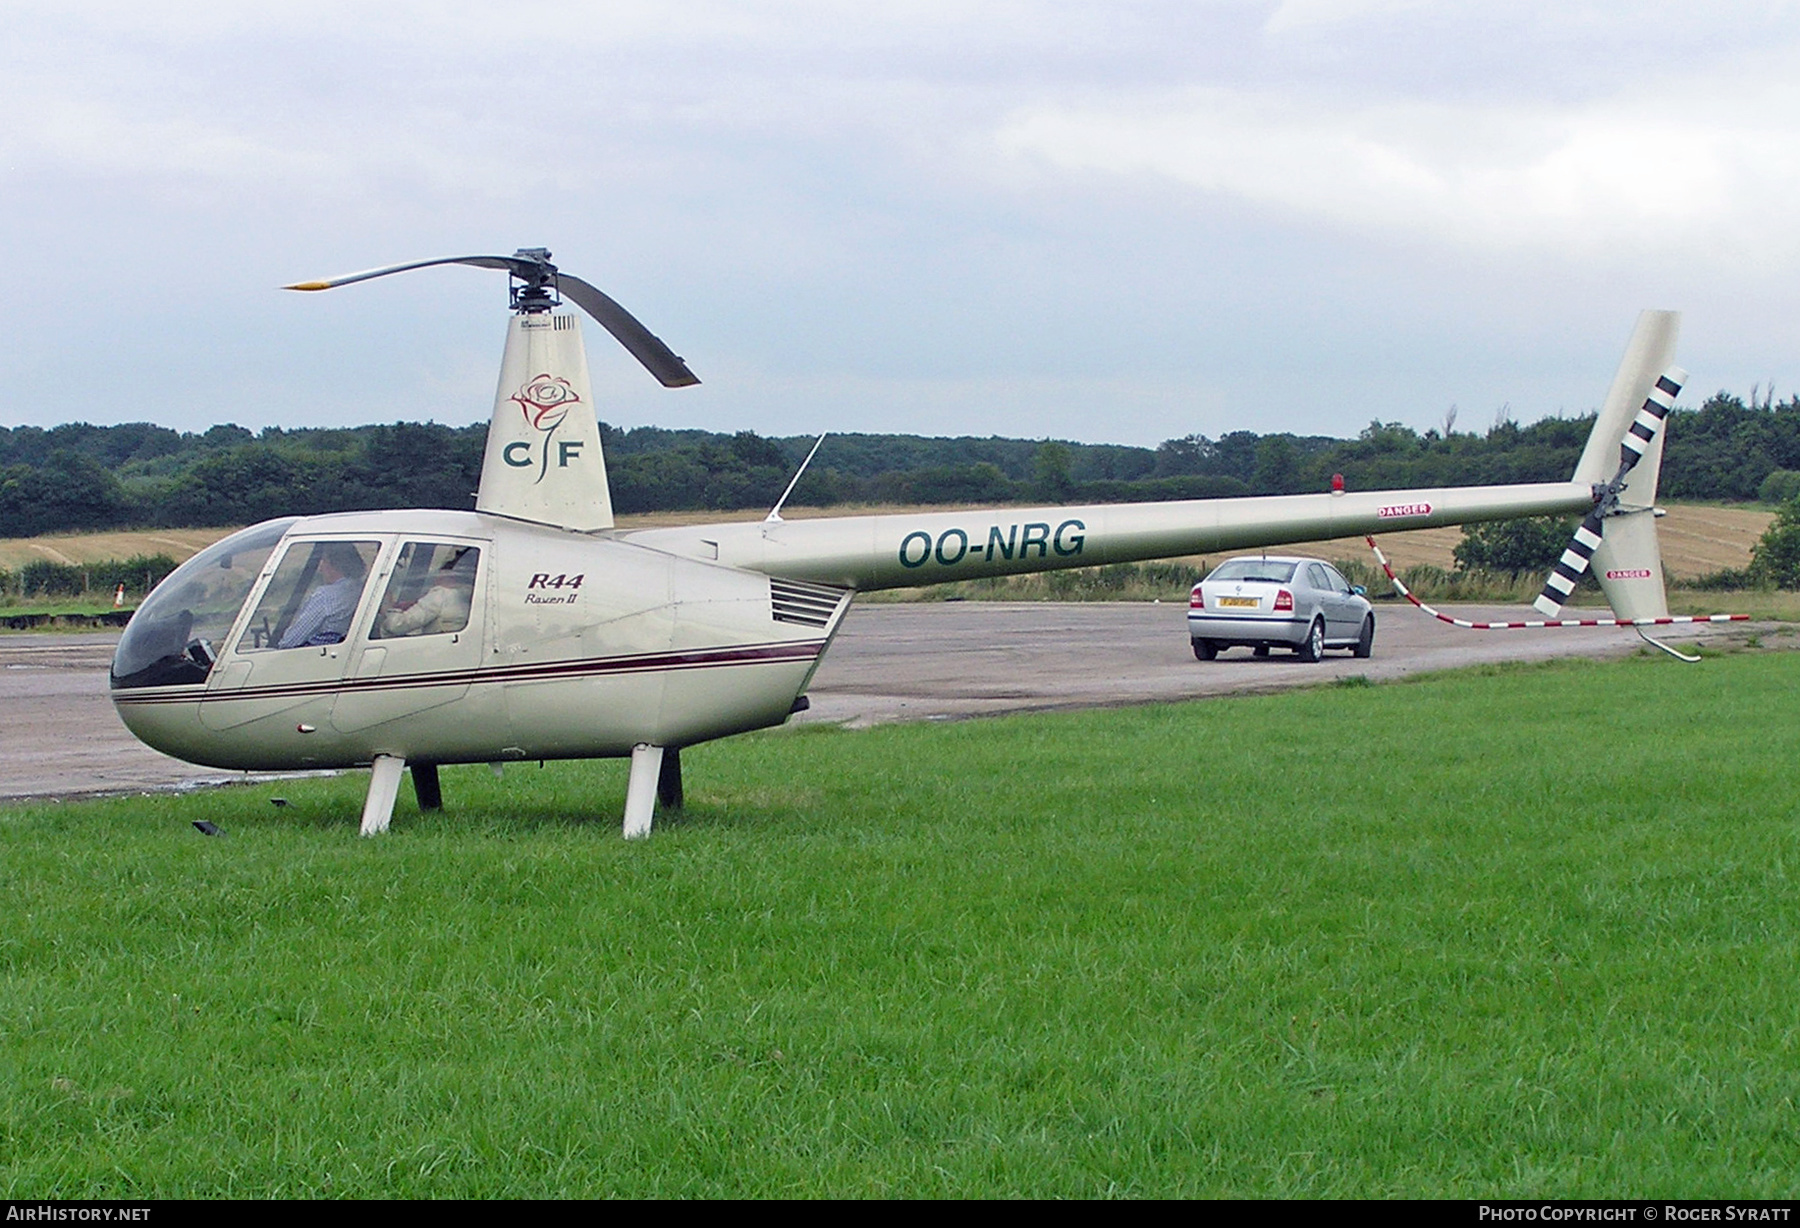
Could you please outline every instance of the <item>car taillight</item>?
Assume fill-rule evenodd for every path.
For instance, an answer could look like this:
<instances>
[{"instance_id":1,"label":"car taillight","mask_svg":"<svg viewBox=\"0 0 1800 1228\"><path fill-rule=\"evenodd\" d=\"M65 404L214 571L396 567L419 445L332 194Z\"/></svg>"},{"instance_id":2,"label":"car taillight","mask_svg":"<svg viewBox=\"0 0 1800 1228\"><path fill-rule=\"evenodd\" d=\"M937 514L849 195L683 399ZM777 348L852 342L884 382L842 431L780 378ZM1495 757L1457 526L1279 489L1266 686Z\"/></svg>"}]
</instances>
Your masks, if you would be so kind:
<instances>
[{"instance_id":1,"label":"car taillight","mask_svg":"<svg viewBox=\"0 0 1800 1228\"><path fill-rule=\"evenodd\" d=\"M1275 598L1273 609L1277 611L1291 611L1295 608L1293 594L1287 590L1279 590Z\"/></svg>"},{"instance_id":2,"label":"car taillight","mask_svg":"<svg viewBox=\"0 0 1800 1228\"><path fill-rule=\"evenodd\" d=\"M1203 609L1204 605L1203 590L1197 586L1191 591L1190 606L1191 609Z\"/></svg>"}]
</instances>

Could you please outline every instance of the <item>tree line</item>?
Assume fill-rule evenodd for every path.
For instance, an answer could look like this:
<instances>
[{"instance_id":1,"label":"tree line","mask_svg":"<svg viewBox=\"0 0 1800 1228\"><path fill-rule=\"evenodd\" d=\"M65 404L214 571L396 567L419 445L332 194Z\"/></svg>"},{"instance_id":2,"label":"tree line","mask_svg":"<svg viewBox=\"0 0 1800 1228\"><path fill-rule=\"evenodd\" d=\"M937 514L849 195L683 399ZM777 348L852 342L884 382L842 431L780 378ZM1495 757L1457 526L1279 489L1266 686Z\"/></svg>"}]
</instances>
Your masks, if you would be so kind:
<instances>
[{"instance_id":1,"label":"tree line","mask_svg":"<svg viewBox=\"0 0 1800 1228\"><path fill-rule=\"evenodd\" d=\"M832 435L790 498L792 505L1111 502L1325 491L1338 473L1352 490L1566 480L1594 421L1592 414L1519 425L1503 418L1486 432L1420 432L1398 423L1372 422L1353 439L1244 431L1172 438L1153 448L1024 439L860 434ZM351 428L250 431L227 423L193 434L145 423L105 426L74 423L49 428L0 426L0 537L119 527L204 527L247 523L280 515L404 507L472 508L480 471L486 424L399 423ZM620 513L757 508L774 503L813 439L602 426L615 507ZM1784 501L1800 491L1800 398L1758 404L1721 391L1697 409L1671 413L1662 491L1672 498Z\"/></svg>"}]
</instances>

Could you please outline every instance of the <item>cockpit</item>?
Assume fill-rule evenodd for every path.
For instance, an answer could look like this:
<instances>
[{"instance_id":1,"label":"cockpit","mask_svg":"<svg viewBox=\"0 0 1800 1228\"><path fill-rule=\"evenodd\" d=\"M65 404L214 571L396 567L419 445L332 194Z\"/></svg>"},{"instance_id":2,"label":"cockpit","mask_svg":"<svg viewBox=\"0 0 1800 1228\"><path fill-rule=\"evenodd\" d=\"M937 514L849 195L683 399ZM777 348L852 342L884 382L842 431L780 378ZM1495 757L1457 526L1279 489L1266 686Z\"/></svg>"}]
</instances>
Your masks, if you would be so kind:
<instances>
[{"instance_id":1,"label":"cockpit","mask_svg":"<svg viewBox=\"0 0 1800 1228\"><path fill-rule=\"evenodd\" d=\"M111 683L114 689L203 684L217 656L216 645L223 644L273 551L299 517L264 522L224 538L182 565L148 596L132 618L121 639L113 661Z\"/></svg>"},{"instance_id":2,"label":"cockpit","mask_svg":"<svg viewBox=\"0 0 1800 1228\"><path fill-rule=\"evenodd\" d=\"M460 655L471 622L481 550L471 542L397 539L391 536L295 538L274 558L298 517L262 523L225 538L185 563L147 597L122 636L112 667L113 690L206 685L221 657L237 662L229 670L241 685L247 670L318 674L330 667L274 664L294 649L314 649L336 659L338 646L352 640L364 645L365 670L375 668L374 645L416 638L420 647L457 645L446 657ZM377 610L366 599L382 578Z\"/></svg>"}]
</instances>

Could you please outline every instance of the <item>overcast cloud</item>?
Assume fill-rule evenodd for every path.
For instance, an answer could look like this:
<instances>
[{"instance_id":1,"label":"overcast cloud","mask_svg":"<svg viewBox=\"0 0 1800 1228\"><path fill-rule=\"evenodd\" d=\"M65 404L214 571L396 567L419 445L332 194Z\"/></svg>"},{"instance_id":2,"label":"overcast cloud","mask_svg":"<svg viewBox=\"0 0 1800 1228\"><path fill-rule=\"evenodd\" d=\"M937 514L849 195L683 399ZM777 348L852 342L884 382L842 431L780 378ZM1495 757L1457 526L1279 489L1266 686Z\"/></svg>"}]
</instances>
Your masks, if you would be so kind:
<instances>
[{"instance_id":1,"label":"overcast cloud","mask_svg":"<svg viewBox=\"0 0 1800 1228\"><path fill-rule=\"evenodd\" d=\"M1426 0L929 3L120 4L23 2L0 9L0 217L10 252L0 357L4 424L152 420L185 429L486 417L505 319L502 278L444 268L310 297L277 292L283 282L416 258L549 245L561 265L612 292L691 361L702 387L664 392L593 328L587 336L608 421L789 434L823 429L1024 435L1149 444L1170 436L1247 428L1351 435L1373 418L1430 426L1455 402L1465 428L1593 407L1642 306L1686 312L1681 354L1699 393L1774 380L1779 394L1800 391L1800 240L1786 204L1800 192L1800 88L1791 80L1800 22L1792 4L1437 3Z\"/></svg>"}]
</instances>

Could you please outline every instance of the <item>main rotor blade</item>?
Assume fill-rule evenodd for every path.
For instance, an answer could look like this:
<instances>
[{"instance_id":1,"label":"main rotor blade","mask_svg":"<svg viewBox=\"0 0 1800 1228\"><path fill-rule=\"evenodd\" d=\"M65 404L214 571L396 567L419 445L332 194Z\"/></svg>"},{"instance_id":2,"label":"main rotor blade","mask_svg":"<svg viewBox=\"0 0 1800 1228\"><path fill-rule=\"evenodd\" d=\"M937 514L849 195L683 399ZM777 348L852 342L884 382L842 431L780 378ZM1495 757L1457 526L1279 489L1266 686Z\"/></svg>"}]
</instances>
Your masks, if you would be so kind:
<instances>
[{"instance_id":1,"label":"main rotor blade","mask_svg":"<svg viewBox=\"0 0 1800 1228\"><path fill-rule=\"evenodd\" d=\"M697 385L700 381L673 351L614 300L586 281L558 271L556 278L558 291L578 305L600 324L655 377L665 386L673 388Z\"/></svg>"},{"instance_id":2,"label":"main rotor blade","mask_svg":"<svg viewBox=\"0 0 1800 1228\"><path fill-rule=\"evenodd\" d=\"M396 273L445 264L460 264L511 272L522 276L526 270L537 267L530 262L504 256L465 256L432 259L379 268L335 277L286 285L284 289L303 291L319 291L364 281Z\"/></svg>"},{"instance_id":3,"label":"main rotor blade","mask_svg":"<svg viewBox=\"0 0 1800 1228\"><path fill-rule=\"evenodd\" d=\"M548 273L559 291L583 309L629 351L664 386L673 388L697 385L700 381L674 352L613 299L579 277L560 272L546 261L533 261L514 256L463 256L417 261L313 281L297 283L282 287L290 290L319 291L422 268L448 264L458 264L505 271L528 283Z\"/></svg>"}]
</instances>

